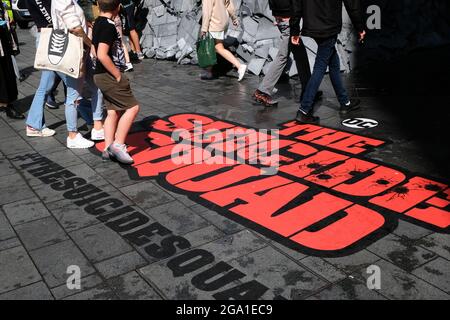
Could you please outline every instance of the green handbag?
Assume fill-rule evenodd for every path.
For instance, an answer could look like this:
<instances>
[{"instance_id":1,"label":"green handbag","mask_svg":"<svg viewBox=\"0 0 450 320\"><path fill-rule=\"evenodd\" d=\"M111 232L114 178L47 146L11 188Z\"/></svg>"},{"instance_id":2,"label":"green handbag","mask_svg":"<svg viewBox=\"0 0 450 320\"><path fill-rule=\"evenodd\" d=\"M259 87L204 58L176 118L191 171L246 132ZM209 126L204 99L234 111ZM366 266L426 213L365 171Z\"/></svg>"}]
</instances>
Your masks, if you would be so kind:
<instances>
[{"instance_id":1,"label":"green handbag","mask_svg":"<svg viewBox=\"0 0 450 320\"><path fill-rule=\"evenodd\" d=\"M211 33L207 33L207 35L201 38L198 42L197 50L198 62L199 66L203 68L214 65L218 62L217 61L215 47L215 41L210 34Z\"/></svg>"}]
</instances>

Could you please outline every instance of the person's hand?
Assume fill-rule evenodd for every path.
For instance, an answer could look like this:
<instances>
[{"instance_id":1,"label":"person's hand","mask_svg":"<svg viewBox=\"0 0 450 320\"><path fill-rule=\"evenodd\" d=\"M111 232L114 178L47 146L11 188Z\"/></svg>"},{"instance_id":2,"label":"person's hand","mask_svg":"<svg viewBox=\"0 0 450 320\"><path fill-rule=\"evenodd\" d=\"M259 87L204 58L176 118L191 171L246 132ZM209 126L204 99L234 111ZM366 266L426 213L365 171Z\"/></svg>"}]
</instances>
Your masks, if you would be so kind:
<instances>
[{"instance_id":1,"label":"person's hand","mask_svg":"<svg viewBox=\"0 0 450 320\"><path fill-rule=\"evenodd\" d=\"M85 33L82 27L80 26L69 30L69 32L79 37L84 37Z\"/></svg>"},{"instance_id":2,"label":"person's hand","mask_svg":"<svg viewBox=\"0 0 450 320\"><path fill-rule=\"evenodd\" d=\"M292 44L297 46L298 45L300 44L300 36L291 36L291 42Z\"/></svg>"},{"instance_id":3,"label":"person's hand","mask_svg":"<svg viewBox=\"0 0 450 320\"><path fill-rule=\"evenodd\" d=\"M204 38L206 36L207 32L203 31L202 31L200 35L201 38Z\"/></svg>"},{"instance_id":4,"label":"person's hand","mask_svg":"<svg viewBox=\"0 0 450 320\"><path fill-rule=\"evenodd\" d=\"M359 37L358 41L361 43L363 43L366 35L366 31L364 29L363 31L359 33Z\"/></svg>"},{"instance_id":5,"label":"person's hand","mask_svg":"<svg viewBox=\"0 0 450 320\"><path fill-rule=\"evenodd\" d=\"M238 27L239 25L240 24L238 19L236 17L232 22L234 27Z\"/></svg>"},{"instance_id":6,"label":"person's hand","mask_svg":"<svg viewBox=\"0 0 450 320\"><path fill-rule=\"evenodd\" d=\"M91 48L90 53L92 58L95 59L97 58L96 53L95 46L93 45L91 45Z\"/></svg>"},{"instance_id":7,"label":"person's hand","mask_svg":"<svg viewBox=\"0 0 450 320\"><path fill-rule=\"evenodd\" d=\"M115 77L118 84L121 80L121 74L119 74L117 78L117 76Z\"/></svg>"}]
</instances>

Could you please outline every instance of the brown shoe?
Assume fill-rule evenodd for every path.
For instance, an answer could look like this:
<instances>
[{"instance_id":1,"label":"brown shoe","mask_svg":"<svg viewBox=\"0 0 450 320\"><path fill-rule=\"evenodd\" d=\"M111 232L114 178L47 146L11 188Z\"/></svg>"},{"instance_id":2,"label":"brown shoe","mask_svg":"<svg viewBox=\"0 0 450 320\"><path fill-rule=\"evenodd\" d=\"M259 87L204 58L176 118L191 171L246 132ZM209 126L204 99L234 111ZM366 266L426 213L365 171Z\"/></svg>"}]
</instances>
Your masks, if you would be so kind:
<instances>
[{"instance_id":1,"label":"brown shoe","mask_svg":"<svg viewBox=\"0 0 450 320\"><path fill-rule=\"evenodd\" d=\"M271 96L260 91L261 90L256 90L253 94L252 96L255 101L265 106L266 107L276 107L278 104L278 102L273 100Z\"/></svg>"}]
</instances>

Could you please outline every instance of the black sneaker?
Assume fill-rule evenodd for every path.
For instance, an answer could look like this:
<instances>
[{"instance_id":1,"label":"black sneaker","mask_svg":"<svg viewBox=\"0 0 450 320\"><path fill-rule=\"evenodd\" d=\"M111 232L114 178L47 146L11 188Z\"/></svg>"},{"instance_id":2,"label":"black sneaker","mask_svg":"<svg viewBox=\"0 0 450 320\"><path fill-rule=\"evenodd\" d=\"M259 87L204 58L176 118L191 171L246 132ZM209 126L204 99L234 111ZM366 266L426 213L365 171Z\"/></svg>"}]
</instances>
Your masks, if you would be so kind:
<instances>
[{"instance_id":1,"label":"black sneaker","mask_svg":"<svg viewBox=\"0 0 450 320\"><path fill-rule=\"evenodd\" d=\"M25 119L25 117L22 113L18 111L11 105L7 105L7 106L5 109L6 114L8 118L19 120Z\"/></svg>"},{"instance_id":2,"label":"black sneaker","mask_svg":"<svg viewBox=\"0 0 450 320\"><path fill-rule=\"evenodd\" d=\"M46 101L45 106L49 109L59 109L58 105L55 100L54 98L49 96Z\"/></svg>"},{"instance_id":3,"label":"black sneaker","mask_svg":"<svg viewBox=\"0 0 450 320\"><path fill-rule=\"evenodd\" d=\"M141 61L138 56L136 52L130 51L129 53L130 61L134 63L139 63Z\"/></svg>"},{"instance_id":4,"label":"black sneaker","mask_svg":"<svg viewBox=\"0 0 450 320\"><path fill-rule=\"evenodd\" d=\"M350 100L349 104L345 105L341 105L340 110L339 109L340 114L346 115L347 113L360 109L360 106L359 106L361 102L359 99L350 99Z\"/></svg>"},{"instance_id":5,"label":"black sneaker","mask_svg":"<svg viewBox=\"0 0 450 320\"><path fill-rule=\"evenodd\" d=\"M306 113L300 109L299 110L296 116L296 120L300 122L307 123L315 124L319 122L320 120L320 118L316 116L314 116L312 111Z\"/></svg>"}]
</instances>

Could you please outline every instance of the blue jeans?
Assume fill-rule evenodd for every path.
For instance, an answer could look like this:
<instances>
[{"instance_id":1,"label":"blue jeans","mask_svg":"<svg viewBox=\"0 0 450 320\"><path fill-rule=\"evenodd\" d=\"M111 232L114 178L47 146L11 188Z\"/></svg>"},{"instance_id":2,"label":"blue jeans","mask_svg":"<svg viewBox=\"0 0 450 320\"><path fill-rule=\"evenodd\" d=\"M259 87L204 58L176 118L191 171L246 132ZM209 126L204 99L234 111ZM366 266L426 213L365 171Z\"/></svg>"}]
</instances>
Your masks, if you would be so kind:
<instances>
[{"instance_id":1,"label":"blue jeans","mask_svg":"<svg viewBox=\"0 0 450 320\"><path fill-rule=\"evenodd\" d=\"M69 132L77 132L77 110L76 105L79 99L83 81L83 79L75 79L64 74L45 70L42 71L40 83L35 95L31 106L28 113L26 124L31 127L37 130L41 130L45 128L44 105L47 98L47 95L54 83L56 75L60 77L67 87L67 92L65 104L65 113L67 128ZM36 48L39 44L39 34L36 40Z\"/></svg>"},{"instance_id":2,"label":"blue jeans","mask_svg":"<svg viewBox=\"0 0 450 320\"><path fill-rule=\"evenodd\" d=\"M56 74L60 77L67 87L67 94L65 104L65 113L67 129L70 132L77 132L77 104L81 97L80 93L82 88L83 78L76 79L59 72L56 73L52 71L42 71L40 84L37 90L28 114L26 124L31 127L37 130L41 130L45 128L44 107L47 92L51 89L56 76Z\"/></svg>"},{"instance_id":3,"label":"blue jeans","mask_svg":"<svg viewBox=\"0 0 450 320\"><path fill-rule=\"evenodd\" d=\"M103 120L103 95L94 82L93 77L94 73L92 60L89 55L86 60L86 75L85 80L88 88L91 93L91 102L87 99L83 98L80 102L78 109L81 116L86 122L87 124L92 125L94 121L99 121Z\"/></svg>"},{"instance_id":4,"label":"blue jeans","mask_svg":"<svg viewBox=\"0 0 450 320\"><path fill-rule=\"evenodd\" d=\"M341 105L346 105L349 101L346 89L344 88L340 72L340 60L335 46L337 41L337 35L332 37L324 39L314 39L318 45L318 49L313 72L304 92L303 96L300 103L302 111L309 112L312 110L315 98L318 90L327 70L329 66L329 74L334 90Z\"/></svg>"}]
</instances>

